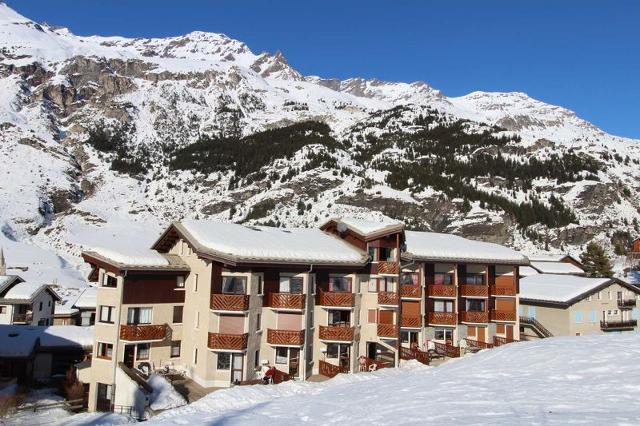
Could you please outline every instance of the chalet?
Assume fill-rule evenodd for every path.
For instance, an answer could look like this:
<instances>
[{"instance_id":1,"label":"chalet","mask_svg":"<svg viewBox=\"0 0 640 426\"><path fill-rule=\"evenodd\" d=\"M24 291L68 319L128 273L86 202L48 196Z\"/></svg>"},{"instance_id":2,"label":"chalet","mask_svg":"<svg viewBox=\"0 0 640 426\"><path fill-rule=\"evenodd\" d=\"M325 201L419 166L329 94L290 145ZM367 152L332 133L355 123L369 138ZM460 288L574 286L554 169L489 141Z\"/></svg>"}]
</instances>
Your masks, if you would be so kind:
<instances>
[{"instance_id":1,"label":"chalet","mask_svg":"<svg viewBox=\"0 0 640 426\"><path fill-rule=\"evenodd\" d=\"M598 334L610 332L633 331L637 329L638 312L638 301L640 297L640 289L617 279L603 278L589 278L577 276L553 274L539 274L521 278L520 283L520 336L525 340L555 336Z\"/></svg>"},{"instance_id":2,"label":"chalet","mask_svg":"<svg viewBox=\"0 0 640 426\"><path fill-rule=\"evenodd\" d=\"M172 223L149 250L121 250L95 249L82 254L92 268L90 276L97 284L97 308L94 355L87 379L90 383L89 406L91 410L110 410L116 405L127 405L126 397L120 394L123 367L139 371L167 367L179 369L203 387L223 387L259 379L263 362L274 365L282 375L304 381L314 374L330 375L396 365L411 358L427 363L429 348L444 356L460 356L460 343L485 348L519 339L518 294L519 268L529 263L526 257L506 247L444 234L405 231L402 223L389 220L377 222L348 218L330 220L318 229L287 229L193 220Z\"/></svg>"},{"instance_id":3,"label":"chalet","mask_svg":"<svg viewBox=\"0 0 640 426\"><path fill-rule=\"evenodd\" d=\"M14 275L0 275L0 324L49 325L53 325L56 301L61 299L50 286L45 284L38 284L26 282L18 276Z\"/></svg>"},{"instance_id":4,"label":"chalet","mask_svg":"<svg viewBox=\"0 0 640 426\"><path fill-rule=\"evenodd\" d=\"M530 266L521 268L520 272L521 276L527 276L542 273L569 275L577 275L582 276L586 274L580 261L569 255L563 254L559 254L557 255L528 255L530 262Z\"/></svg>"}]
</instances>

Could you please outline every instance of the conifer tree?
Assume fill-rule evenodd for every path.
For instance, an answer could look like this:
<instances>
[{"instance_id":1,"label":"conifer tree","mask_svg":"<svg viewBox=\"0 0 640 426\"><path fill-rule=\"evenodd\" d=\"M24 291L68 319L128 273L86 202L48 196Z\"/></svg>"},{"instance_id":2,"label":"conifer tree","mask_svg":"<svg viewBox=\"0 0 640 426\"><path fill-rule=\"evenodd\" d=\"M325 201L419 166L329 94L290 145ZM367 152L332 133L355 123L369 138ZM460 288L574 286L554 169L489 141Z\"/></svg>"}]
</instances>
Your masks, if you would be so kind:
<instances>
[{"instance_id":1,"label":"conifer tree","mask_svg":"<svg viewBox=\"0 0 640 426\"><path fill-rule=\"evenodd\" d=\"M587 246L586 250L580 257L587 276L592 277L610 277L613 275L611 262L609 258L602 247L595 242L591 242Z\"/></svg>"}]
</instances>

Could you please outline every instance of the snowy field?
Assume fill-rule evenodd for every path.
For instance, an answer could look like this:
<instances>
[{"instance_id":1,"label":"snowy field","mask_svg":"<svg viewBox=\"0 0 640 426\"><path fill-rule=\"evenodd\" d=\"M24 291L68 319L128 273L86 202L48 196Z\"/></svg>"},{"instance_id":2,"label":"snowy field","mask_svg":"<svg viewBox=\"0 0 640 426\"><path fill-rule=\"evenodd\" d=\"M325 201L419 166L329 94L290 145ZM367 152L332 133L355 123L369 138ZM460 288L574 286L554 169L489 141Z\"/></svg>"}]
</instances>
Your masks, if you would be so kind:
<instances>
[{"instance_id":1,"label":"snowy field","mask_svg":"<svg viewBox=\"0 0 640 426\"><path fill-rule=\"evenodd\" d=\"M433 368L413 364L401 369L388 369L373 373L342 375L323 383L291 382L276 386L259 385L218 391L190 405L165 412L151 420L150 424L226 424L292 425L297 424L494 424L506 425L535 424L638 424L640 416L640 401L636 392L640 391L640 336L635 334L553 338L540 341L517 343L486 351Z\"/></svg>"}]
</instances>

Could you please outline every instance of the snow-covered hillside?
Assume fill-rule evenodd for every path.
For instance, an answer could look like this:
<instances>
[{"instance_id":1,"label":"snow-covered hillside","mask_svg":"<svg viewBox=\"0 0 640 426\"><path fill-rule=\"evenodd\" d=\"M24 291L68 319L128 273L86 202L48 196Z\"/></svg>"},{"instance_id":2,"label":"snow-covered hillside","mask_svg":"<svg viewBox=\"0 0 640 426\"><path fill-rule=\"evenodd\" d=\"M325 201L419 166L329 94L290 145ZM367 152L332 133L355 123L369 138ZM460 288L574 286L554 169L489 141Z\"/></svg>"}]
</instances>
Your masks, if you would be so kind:
<instances>
[{"instance_id":1,"label":"snow-covered hillside","mask_svg":"<svg viewBox=\"0 0 640 426\"><path fill-rule=\"evenodd\" d=\"M640 402L635 394L640 378L640 367L637 362L640 351L640 337L636 334L607 335L553 338L532 342L515 343L451 361L439 367L412 365L399 369L387 369L372 373L341 375L324 383L290 382L275 386L260 385L234 388L215 392L188 406L165 412L151 420L149 424L277 424L281 425L308 424L500 424L635 424L640 413Z\"/></svg>"},{"instance_id":2,"label":"snow-covered hillside","mask_svg":"<svg viewBox=\"0 0 640 426\"><path fill-rule=\"evenodd\" d=\"M576 253L592 238L609 244L614 230L637 236L640 205L640 142L609 135L563 108L537 101L521 93L474 93L452 99L424 82L400 83L354 78L343 81L299 74L280 52L254 54L246 44L221 34L194 32L179 37L144 39L74 35L68 30L32 22L0 2L0 241L10 266L29 266L28 279L58 280L73 286L82 284L83 271L78 254L82 248L114 245L147 246L172 219L209 217L239 222L314 227L330 216L390 217L406 221L414 228L452 232L532 250L548 248ZM331 132L318 143L312 131L282 137L300 144L293 152L273 152L271 158L252 140L238 142L253 147L238 158L217 151L228 163L206 168L187 160L209 150L208 144L230 141L307 121L327 123ZM433 163L440 155L428 142L443 143L472 134L464 147L453 151L441 176L406 177L415 171L436 169ZM476 168L496 157L511 170L481 170L472 177L460 172L462 165L483 158ZM105 129L122 137L117 149L96 145L94 134ZM550 176L524 170L537 160L556 175ZM254 168L241 175L239 165L264 157ZM531 203L528 214L516 216L517 203Z\"/></svg>"}]
</instances>

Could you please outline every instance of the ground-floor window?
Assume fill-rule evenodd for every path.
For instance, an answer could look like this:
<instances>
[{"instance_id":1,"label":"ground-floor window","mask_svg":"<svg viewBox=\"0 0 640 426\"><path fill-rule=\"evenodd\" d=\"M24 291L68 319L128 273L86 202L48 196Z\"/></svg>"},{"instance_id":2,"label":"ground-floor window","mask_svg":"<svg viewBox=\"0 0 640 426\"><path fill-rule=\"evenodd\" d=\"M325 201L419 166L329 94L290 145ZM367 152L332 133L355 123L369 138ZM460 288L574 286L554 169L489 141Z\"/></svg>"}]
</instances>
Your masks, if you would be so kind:
<instances>
[{"instance_id":1,"label":"ground-floor window","mask_svg":"<svg viewBox=\"0 0 640 426\"><path fill-rule=\"evenodd\" d=\"M142 343L137 345L136 350L136 360L148 360L150 356L150 343Z\"/></svg>"},{"instance_id":2,"label":"ground-floor window","mask_svg":"<svg viewBox=\"0 0 640 426\"><path fill-rule=\"evenodd\" d=\"M453 339L453 329L447 328L437 328L435 329L434 338L435 340L448 341L452 341Z\"/></svg>"},{"instance_id":3,"label":"ground-floor window","mask_svg":"<svg viewBox=\"0 0 640 426\"><path fill-rule=\"evenodd\" d=\"M101 358L107 359L111 359L112 357L113 344L100 342L98 344L98 357Z\"/></svg>"},{"instance_id":4,"label":"ground-floor window","mask_svg":"<svg viewBox=\"0 0 640 426\"><path fill-rule=\"evenodd\" d=\"M231 353L223 352L217 354L217 369L220 370L229 370L231 366Z\"/></svg>"},{"instance_id":5,"label":"ground-floor window","mask_svg":"<svg viewBox=\"0 0 640 426\"><path fill-rule=\"evenodd\" d=\"M328 343L327 346L326 359L338 359L340 366L344 367L348 367L350 362L350 353L351 345L339 343Z\"/></svg>"},{"instance_id":6,"label":"ground-floor window","mask_svg":"<svg viewBox=\"0 0 640 426\"><path fill-rule=\"evenodd\" d=\"M172 341L171 344L171 351L170 356L173 358L180 357L181 355L181 341Z\"/></svg>"},{"instance_id":7,"label":"ground-floor window","mask_svg":"<svg viewBox=\"0 0 640 426\"><path fill-rule=\"evenodd\" d=\"M276 349L276 353L275 362L278 364L287 364L288 360L288 348L286 347L277 347Z\"/></svg>"},{"instance_id":8,"label":"ground-floor window","mask_svg":"<svg viewBox=\"0 0 640 426\"><path fill-rule=\"evenodd\" d=\"M402 330L400 334L401 342L404 344L412 345L413 344L418 344L418 332L416 331L412 331Z\"/></svg>"}]
</instances>

